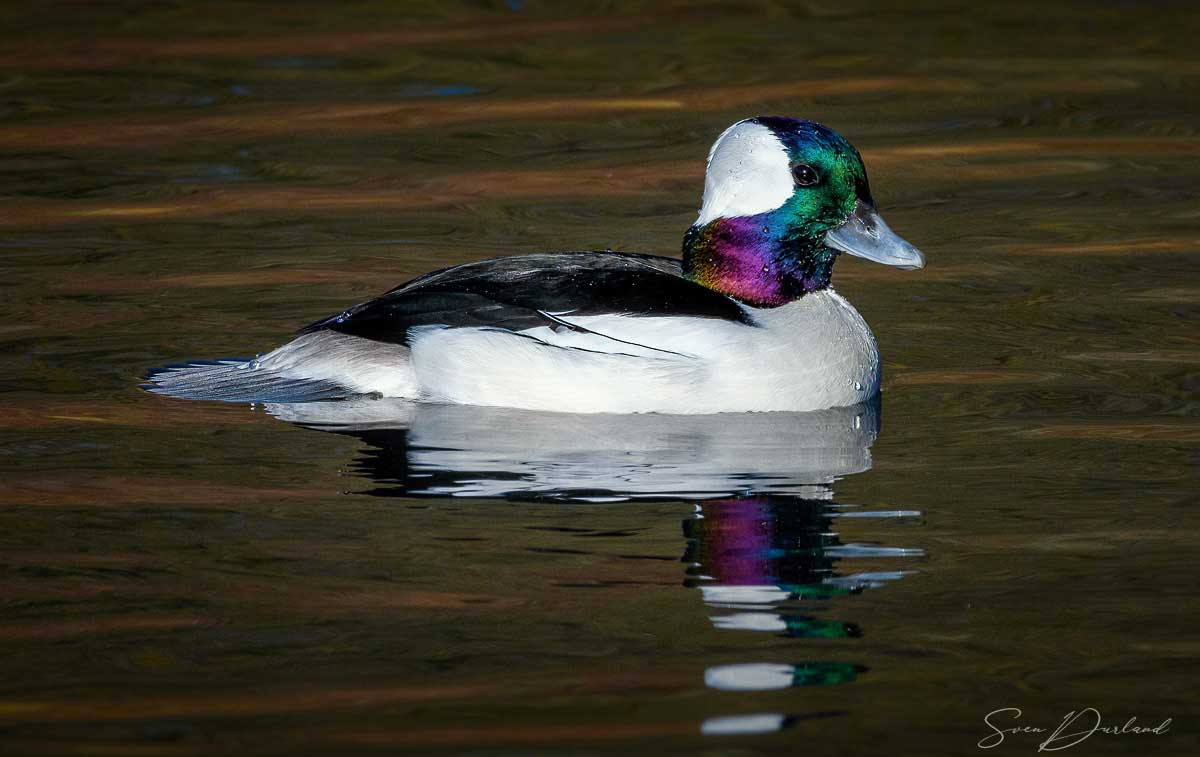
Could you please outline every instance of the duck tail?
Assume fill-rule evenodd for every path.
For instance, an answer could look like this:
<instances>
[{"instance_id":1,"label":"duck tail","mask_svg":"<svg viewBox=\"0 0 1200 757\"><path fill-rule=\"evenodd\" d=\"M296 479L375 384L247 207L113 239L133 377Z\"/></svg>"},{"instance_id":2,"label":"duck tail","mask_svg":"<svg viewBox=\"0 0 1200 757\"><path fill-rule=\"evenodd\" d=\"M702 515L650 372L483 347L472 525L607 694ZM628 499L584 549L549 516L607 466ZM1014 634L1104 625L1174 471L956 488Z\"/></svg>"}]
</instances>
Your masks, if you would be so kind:
<instances>
[{"instance_id":1,"label":"duck tail","mask_svg":"<svg viewBox=\"0 0 1200 757\"><path fill-rule=\"evenodd\" d=\"M233 402L257 402L294 403L347 398L356 393L341 385L325 379L290 377L261 364L259 360L224 359L215 361L202 361L163 366L149 371L141 388L151 392L179 398Z\"/></svg>"}]
</instances>

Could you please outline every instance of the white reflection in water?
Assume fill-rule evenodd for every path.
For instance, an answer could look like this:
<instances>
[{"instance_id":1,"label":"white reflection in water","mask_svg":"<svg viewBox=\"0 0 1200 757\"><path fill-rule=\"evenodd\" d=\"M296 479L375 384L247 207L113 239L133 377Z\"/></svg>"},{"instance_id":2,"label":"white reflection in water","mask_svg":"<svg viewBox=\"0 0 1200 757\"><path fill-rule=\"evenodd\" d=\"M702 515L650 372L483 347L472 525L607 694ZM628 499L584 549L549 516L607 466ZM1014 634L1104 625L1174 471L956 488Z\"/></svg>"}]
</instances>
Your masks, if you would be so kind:
<instances>
[{"instance_id":1,"label":"white reflection in water","mask_svg":"<svg viewBox=\"0 0 1200 757\"><path fill-rule=\"evenodd\" d=\"M782 616L770 613L752 612L743 612L732 615L718 616L711 618L714 626L721 629L738 630L769 631L787 631L786 621Z\"/></svg>"},{"instance_id":2,"label":"white reflection in water","mask_svg":"<svg viewBox=\"0 0 1200 757\"><path fill-rule=\"evenodd\" d=\"M709 618L713 628L732 633L770 633L793 639L853 639L863 633L856 624L825 616L833 599L882 586L916 572L910 568L880 569L878 562L921 558L921 549L841 541L834 522L919 519L921 511L906 509L877 510L833 501L832 481L871 468L871 447L879 431L879 405L874 404L810 413L757 413L702 416L640 415L571 415L493 408L365 399L265 407L274 416L313 428L358 437L366 443L353 469L379 486L368 493L379 496L497 498L578 503L601 503L652 499L695 500L695 511L683 521L685 586L696 588L703 603L722 612ZM774 661L716 665L705 670L704 683L713 690L761 691L852 682L866 667L844 662L815 661L790 663ZM700 726L704 734L762 733L782 729L792 716L770 713L710 718ZM868 560L860 571L843 573L841 567Z\"/></svg>"},{"instance_id":3,"label":"white reflection in water","mask_svg":"<svg viewBox=\"0 0 1200 757\"><path fill-rule=\"evenodd\" d=\"M357 436L379 448L404 449L403 466L381 467L379 456L362 460L362 471L378 481L399 484L409 496L543 498L587 502L605 502L644 498L705 499L751 493L789 494L812 499L829 499L828 485L839 477L870 469L870 448L879 429L878 404L809 413L751 413L704 415L596 415L543 413L501 408L422 404L391 400L353 400L266 406L266 411L281 419L324 430Z\"/></svg>"},{"instance_id":4,"label":"white reflection in water","mask_svg":"<svg viewBox=\"0 0 1200 757\"><path fill-rule=\"evenodd\" d=\"M715 717L709 718L702 722L700 730L703 735L763 734L778 731L785 726L788 719L786 715L777 713L758 713L754 714Z\"/></svg>"},{"instance_id":5,"label":"white reflection in water","mask_svg":"<svg viewBox=\"0 0 1200 757\"><path fill-rule=\"evenodd\" d=\"M770 663L747 663L709 667L704 676L706 685L715 689L734 691L758 691L783 689L792 687L795 669L793 665Z\"/></svg>"}]
</instances>

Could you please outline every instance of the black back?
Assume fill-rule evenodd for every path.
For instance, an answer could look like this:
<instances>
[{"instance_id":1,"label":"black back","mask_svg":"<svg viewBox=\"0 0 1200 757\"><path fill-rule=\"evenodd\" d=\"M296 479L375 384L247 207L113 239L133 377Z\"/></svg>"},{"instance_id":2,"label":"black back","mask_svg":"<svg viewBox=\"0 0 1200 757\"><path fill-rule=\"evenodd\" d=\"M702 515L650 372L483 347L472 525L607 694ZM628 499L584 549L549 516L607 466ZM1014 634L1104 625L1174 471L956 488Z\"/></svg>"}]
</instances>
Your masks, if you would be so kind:
<instances>
[{"instance_id":1,"label":"black back","mask_svg":"<svg viewBox=\"0 0 1200 757\"><path fill-rule=\"evenodd\" d=\"M747 314L734 300L683 277L679 260L631 253L599 252L571 252L496 258L428 273L396 288L378 298L307 326L300 333L328 330L382 342L407 344L411 328L422 326L487 327L517 331L542 326L571 326L553 317L617 313L632 316L680 316L723 319L751 324Z\"/></svg>"}]
</instances>

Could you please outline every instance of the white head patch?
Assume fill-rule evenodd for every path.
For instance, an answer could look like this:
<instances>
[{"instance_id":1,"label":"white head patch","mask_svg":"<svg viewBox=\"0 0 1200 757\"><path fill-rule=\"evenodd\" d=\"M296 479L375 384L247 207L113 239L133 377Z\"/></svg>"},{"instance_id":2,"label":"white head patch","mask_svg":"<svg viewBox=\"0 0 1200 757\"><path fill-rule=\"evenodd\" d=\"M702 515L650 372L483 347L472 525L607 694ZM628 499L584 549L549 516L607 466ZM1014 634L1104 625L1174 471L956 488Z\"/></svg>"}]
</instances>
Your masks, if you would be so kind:
<instances>
[{"instance_id":1,"label":"white head patch","mask_svg":"<svg viewBox=\"0 0 1200 757\"><path fill-rule=\"evenodd\" d=\"M717 139L709 153L702 206L696 224L704 225L717 218L755 215L778 208L794 193L794 186L788 154L782 143L767 127L744 119L726 129Z\"/></svg>"}]
</instances>

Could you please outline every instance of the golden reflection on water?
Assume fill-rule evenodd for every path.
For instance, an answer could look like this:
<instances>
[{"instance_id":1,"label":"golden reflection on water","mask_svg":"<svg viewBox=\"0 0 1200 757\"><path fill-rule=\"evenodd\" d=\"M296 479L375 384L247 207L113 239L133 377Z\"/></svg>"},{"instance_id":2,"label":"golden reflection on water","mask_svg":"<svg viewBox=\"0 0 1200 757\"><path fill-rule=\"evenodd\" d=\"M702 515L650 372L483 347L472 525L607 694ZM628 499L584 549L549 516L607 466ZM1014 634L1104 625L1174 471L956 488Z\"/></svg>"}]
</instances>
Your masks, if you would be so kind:
<instances>
[{"instance_id":1,"label":"golden reflection on water","mask_svg":"<svg viewBox=\"0 0 1200 757\"><path fill-rule=\"evenodd\" d=\"M0 570L4 575L0 752L129 754L529 751L793 750L799 742L832 753L962 753L972 748L983 713L1018 705L1042 722L1089 704L1117 717L1196 719L1191 682L1195 538L1196 350L1197 90L1200 65L1183 45L1196 16L1164 6L1041 4L912 9L871 3L593 6L565 11L542 4L255 4L79 4L8 9L17 35L0 46L0 227L0 310ZM844 259L834 281L874 328L885 360L882 428L866 470L848 471L828 489L829 505L920 513L891 519L819 518L808 526L838 539L801 555L784 529L768 553L802 562L829 548L917 547L903 565L875 556L813 563L822 571L906 576L879 589L792 601L792 615L861 625L862 637L786 636L736 628L688 582L709 565L683 555L698 507L686 499L586 505L410 494L429 471L390 446L288 426L255 409L152 398L135 388L148 367L178 360L255 354L303 325L430 269L499 254L608 246L673 255L697 209L707 145L732 120L769 111L825 120L860 146L888 222L928 253L929 268L915 275ZM843 684L735 693L705 687L706 668L859 662L870 670ZM486 455L455 471L459 495L493 474L503 487L602 466L569 450L510 476ZM761 713L789 715L791 732L703 737L702 721ZM695 448L702 474L716 468L703 435L676 433L660 454ZM1195 753L1195 735L1179 727L1161 753ZM626 479L678 470L638 459ZM783 505L760 519L765 533L797 511Z\"/></svg>"},{"instance_id":2,"label":"golden reflection on water","mask_svg":"<svg viewBox=\"0 0 1200 757\"><path fill-rule=\"evenodd\" d=\"M1074 439L1108 440L1137 442L1154 441L1200 443L1200 424L1192 423L1133 423L1129 424L1076 424L1047 426L1026 431L1029 436Z\"/></svg>"},{"instance_id":3,"label":"golden reflection on water","mask_svg":"<svg viewBox=\"0 0 1200 757\"><path fill-rule=\"evenodd\" d=\"M272 34L243 37L196 38L189 39L96 38L81 50L53 43L38 45L35 39L20 51L0 60L10 66L49 69L105 68L153 63L164 58L193 57L237 57L286 56L302 50L311 55L359 53L388 48L475 42L486 44L513 41L519 37L587 33L594 34L631 29L654 19L646 16L589 16L545 21L511 20L502 18L478 19L438 28L418 28L388 31L358 31L335 33Z\"/></svg>"},{"instance_id":4,"label":"golden reflection on water","mask_svg":"<svg viewBox=\"0 0 1200 757\"><path fill-rule=\"evenodd\" d=\"M378 103L344 103L244 108L223 115L162 116L150 113L105 120L93 117L64 123L0 125L0 147L12 149L87 147L123 148L172 145L197 140L229 141L248 138L334 132L341 136L360 135L484 122L610 116L647 111L727 109L741 105L799 98L897 92L945 92L963 89L963 83L951 80L878 77L861 79L849 78L677 91L663 96L535 99L483 102L447 99Z\"/></svg>"},{"instance_id":5,"label":"golden reflection on water","mask_svg":"<svg viewBox=\"0 0 1200 757\"><path fill-rule=\"evenodd\" d=\"M54 201L40 203L23 200L0 203L0 225L31 227L102 221L212 216L233 213L301 208L311 211L414 211L427 207L451 207L480 198L491 202L523 198L592 197L622 197L653 194L676 189L682 181L693 180L699 185L703 175L703 162L693 161L538 171L493 171L425 178L413 183L412 179L375 177L339 187L278 186L211 189L197 186L172 202L109 203ZM944 181L949 171L955 183L972 182L984 183L1019 175L1029 178L1079 174L1107 170L1103 162L1076 160L1009 161L973 164L929 162L931 158L947 159L978 155L1018 155L1055 149L1053 142L1043 140L1010 144L986 143L932 149L901 147L864 150L867 164L881 166L884 172L899 172L936 184ZM1057 153L1114 151L1188 153L1200 149L1200 142L1178 140L1170 143L1065 142L1057 146ZM1125 249L1120 242L1074 246L1050 245L1038 248L1042 253L1100 253ZM1166 241L1133 240L1131 250L1178 249Z\"/></svg>"}]
</instances>

